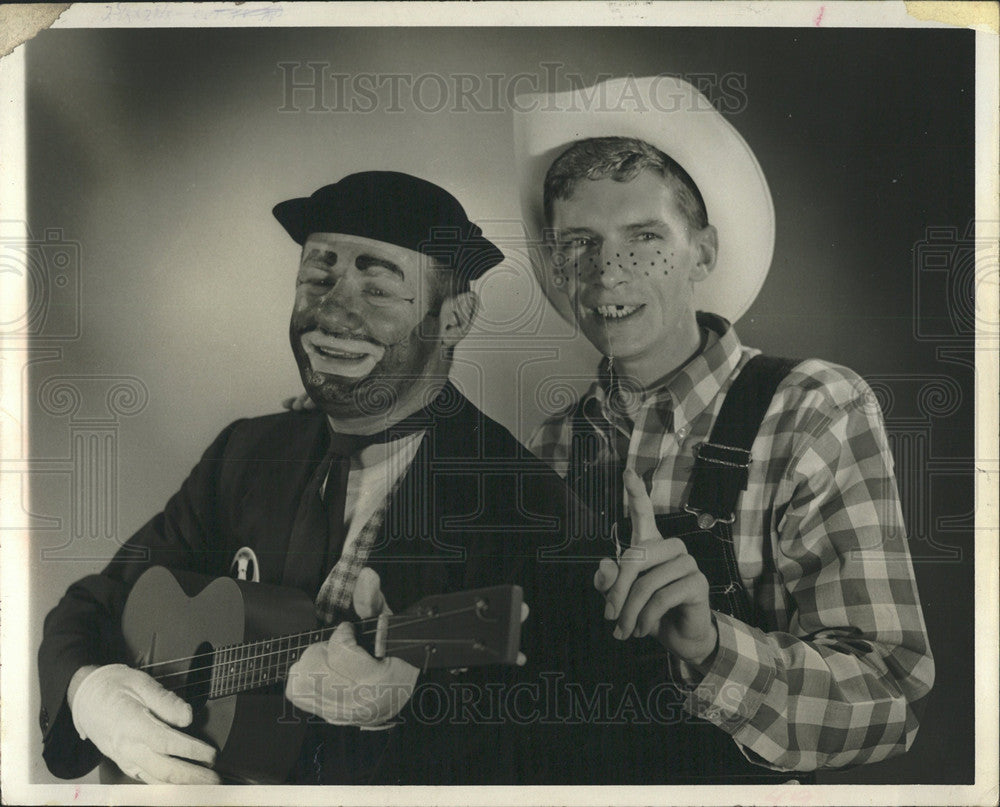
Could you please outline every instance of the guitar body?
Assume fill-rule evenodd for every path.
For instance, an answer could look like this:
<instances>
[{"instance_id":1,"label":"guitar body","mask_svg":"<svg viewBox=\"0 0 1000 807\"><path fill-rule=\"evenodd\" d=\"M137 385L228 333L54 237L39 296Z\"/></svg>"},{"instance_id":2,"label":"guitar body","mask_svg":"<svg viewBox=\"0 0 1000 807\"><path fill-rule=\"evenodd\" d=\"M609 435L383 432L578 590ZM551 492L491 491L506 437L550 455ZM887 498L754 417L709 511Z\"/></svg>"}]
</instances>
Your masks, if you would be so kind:
<instances>
[{"instance_id":1,"label":"guitar body","mask_svg":"<svg viewBox=\"0 0 1000 807\"><path fill-rule=\"evenodd\" d=\"M154 566L137 581L123 611L122 629L134 666L155 664L174 659L180 660L156 668L158 677L174 673L164 684L193 705L194 720L186 732L213 745L219 752L215 769L226 780L251 783L282 783L298 756L306 726L304 718L285 700L281 686L207 700L206 674L198 667L201 659L211 660L211 653L215 648L316 629L313 603L301 591L225 578L213 579ZM134 782L106 759L101 766L101 782Z\"/></svg>"}]
</instances>

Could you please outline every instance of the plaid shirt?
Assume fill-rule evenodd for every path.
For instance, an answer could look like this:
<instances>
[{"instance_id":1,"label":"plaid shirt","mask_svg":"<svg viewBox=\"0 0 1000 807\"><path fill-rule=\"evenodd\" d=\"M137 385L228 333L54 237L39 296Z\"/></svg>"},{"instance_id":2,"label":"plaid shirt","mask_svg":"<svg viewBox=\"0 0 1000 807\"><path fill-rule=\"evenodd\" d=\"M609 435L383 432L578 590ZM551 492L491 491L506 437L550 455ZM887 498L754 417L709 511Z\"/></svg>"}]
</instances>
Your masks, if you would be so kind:
<instances>
[{"instance_id":1,"label":"plaid shirt","mask_svg":"<svg viewBox=\"0 0 1000 807\"><path fill-rule=\"evenodd\" d=\"M671 672L687 691L686 709L727 731L750 760L777 770L808 770L875 762L908 749L918 729L912 703L926 694L933 683L934 669L908 549L880 407L863 379L846 368L812 359L800 362L778 388L753 446L748 486L742 494L733 533L740 576L764 617L761 628L715 613L720 641L716 657L704 676L674 659ZM712 315L699 314L699 324L710 331L706 350L663 384L646 392L631 414L634 428L607 404L607 366L584 396L583 411L588 420L613 423L628 445L627 464L647 480L655 513L678 512L686 499L696 446L707 439L732 381L756 350L743 347L728 322ZM563 474L568 470L572 407L545 421L528 446Z\"/></svg>"}]
</instances>

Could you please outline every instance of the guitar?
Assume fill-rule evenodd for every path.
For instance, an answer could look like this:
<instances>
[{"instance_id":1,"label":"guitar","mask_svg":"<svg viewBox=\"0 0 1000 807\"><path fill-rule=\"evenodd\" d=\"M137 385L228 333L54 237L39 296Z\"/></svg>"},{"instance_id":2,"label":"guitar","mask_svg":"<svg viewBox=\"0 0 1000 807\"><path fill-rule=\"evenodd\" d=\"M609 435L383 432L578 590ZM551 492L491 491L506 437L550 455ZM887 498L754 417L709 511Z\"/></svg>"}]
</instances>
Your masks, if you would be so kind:
<instances>
[{"instance_id":1,"label":"guitar","mask_svg":"<svg viewBox=\"0 0 1000 807\"><path fill-rule=\"evenodd\" d=\"M309 645L328 639L336 626L318 627L312 600L300 590L153 567L137 580L126 600L121 628L134 666L147 673L193 706L194 720L184 731L218 748L215 770L227 781L264 784L283 782L297 759L306 727L305 718L284 699L283 687L289 668ZM403 612L354 623L357 641L379 657L398 657L423 670L516 663L520 638L522 590L516 585L501 586L425 597ZM107 758L101 764L102 783L135 783Z\"/></svg>"}]
</instances>

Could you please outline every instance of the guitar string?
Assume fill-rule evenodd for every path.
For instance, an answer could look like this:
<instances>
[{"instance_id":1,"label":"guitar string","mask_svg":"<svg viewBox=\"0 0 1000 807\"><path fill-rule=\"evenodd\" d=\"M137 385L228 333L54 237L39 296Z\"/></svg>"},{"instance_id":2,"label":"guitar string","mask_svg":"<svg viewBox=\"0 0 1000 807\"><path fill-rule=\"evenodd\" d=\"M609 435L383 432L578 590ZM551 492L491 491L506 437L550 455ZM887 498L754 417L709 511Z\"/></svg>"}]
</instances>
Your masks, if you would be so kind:
<instances>
[{"instance_id":1,"label":"guitar string","mask_svg":"<svg viewBox=\"0 0 1000 807\"><path fill-rule=\"evenodd\" d=\"M395 629L433 620L452 616L475 610L479 606L473 605L451 611L433 615L422 616L404 620L407 615L399 615L400 619L394 622L390 616L390 626ZM204 668L214 670L229 664L243 664L248 661L291 652L294 648L290 648L269 651L224 662L219 660ZM269 639L260 640L235 646L249 648L255 645L275 642L333 631L335 626ZM190 656L144 665L136 668L146 672L156 666L193 660L216 655L218 651L225 650L227 645L215 650ZM176 676L190 674L190 669L151 676L160 681ZM372 630L362 631L360 635L369 635L377 633L377 627ZM361 621L364 622L377 622L378 618Z\"/></svg>"},{"instance_id":2,"label":"guitar string","mask_svg":"<svg viewBox=\"0 0 1000 807\"><path fill-rule=\"evenodd\" d=\"M247 692L259 688L263 688L272 684L280 682L283 678L281 665L254 672L260 677L248 681L218 682L217 691L213 696L213 684L212 680L200 681L182 691L187 698L196 699L204 696L209 699ZM407 639L389 640L396 642L408 642L405 646L395 648L396 652L423 646L432 641L436 644L458 645L463 644L476 644L476 640L468 639ZM499 658L500 654L496 649L486 646L481 646L483 651ZM198 686L205 687L207 684L207 690L197 690Z\"/></svg>"},{"instance_id":3,"label":"guitar string","mask_svg":"<svg viewBox=\"0 0 1000 807\"><path fill-rule=\"evenodd\" d=\"M147 671L159 666L174 664L185 661L189 661L213 655L219 651L232 647L237 647L269 641L282 641L292 639L296 639L313 634L320 634L334 631L337 626L328 626L321 628L316 628L306 631L278 636L270 640L262 640L232 645L224 645L209 651L185 657L180 657L138 666L138 670ZM356 629L369 623L378 623L379 617L360 620L351 624ZM373 631L362 631L360 635L367 635ZM406 615L398 615L401 617Z\"/></svg>"}]
</instances>

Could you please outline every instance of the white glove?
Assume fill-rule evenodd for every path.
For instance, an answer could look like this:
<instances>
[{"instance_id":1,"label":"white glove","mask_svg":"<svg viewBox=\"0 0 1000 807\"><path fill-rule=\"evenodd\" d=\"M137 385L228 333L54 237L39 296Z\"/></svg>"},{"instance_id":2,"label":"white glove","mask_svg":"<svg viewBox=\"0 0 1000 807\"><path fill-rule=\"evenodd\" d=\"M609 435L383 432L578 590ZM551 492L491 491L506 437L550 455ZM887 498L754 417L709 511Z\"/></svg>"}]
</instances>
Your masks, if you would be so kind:
<instances>
[{"instance_id":1,"label":"white glove","mask_svg":"<svg viewBox=\"0 0 1000 807\"><path fill-rule=\"evenodd\" d=\"M363 728L382 727L399 713L411 696L419 674L418 668L398 658L375 659L357 644L351 623L340 623L327 642L311 645L290 668L286 686L286 697L298 708L319 716L333 725L354 725ZM365 568L359 575L353 597L355 611L364 618L391 613L380 590L379 577L373 570Z\"/></svg>"},{"instance_id":2,"label":"white glove","mask_svg":"<svg viewBox=\"0 0 1000 807\"><path fill-rule=\"evenodd\" d=\"M89 739L128 776L148 783L219 784L220 778L213 770L183 760L188 759L208 765L215 763L216 750L206 743L168 726L184 727L191 724L193 717L190 705L164 688L149 675L121 664L100 666L84 676L71 694L70 706L74 724L82 739Z\"/></svg>"},{"instance_id":3,"label":"white glove","mask_svg":"<svg viewBox=\"0 0 1000 807\"><path fill-rule=\"evenodd\" d=\"M310 411L316 409L316 404L310 397L308 393L303 392L297 396L294 396L283 399L281 402L282 407L288 410L295 411Z\"/></svg>"}]
</instances>

